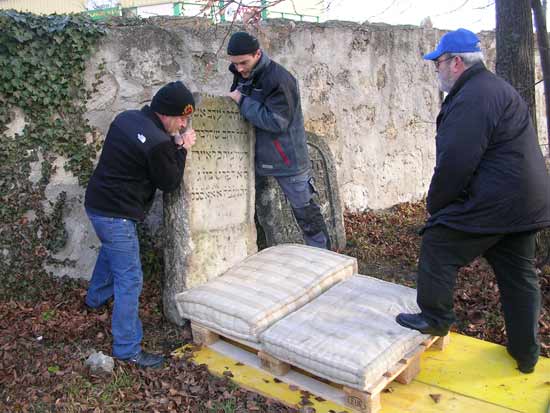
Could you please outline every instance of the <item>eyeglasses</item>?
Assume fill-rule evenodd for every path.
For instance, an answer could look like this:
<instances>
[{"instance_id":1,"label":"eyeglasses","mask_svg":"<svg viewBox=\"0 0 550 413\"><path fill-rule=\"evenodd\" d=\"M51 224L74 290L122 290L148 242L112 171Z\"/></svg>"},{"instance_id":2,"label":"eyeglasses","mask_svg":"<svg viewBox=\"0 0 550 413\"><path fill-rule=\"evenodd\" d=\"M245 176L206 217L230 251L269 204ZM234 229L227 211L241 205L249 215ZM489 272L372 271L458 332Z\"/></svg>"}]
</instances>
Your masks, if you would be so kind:
<instances>
[{"instance_id":1,"label":"eyeglasses","mask_svg":"<svg viewBox=\"0 0 550 413\"><path fill-rule=\"evenodd\" d=\"M435 60L434 62L436 70L437 69L439 69L440 64L446 61L453 59L456 56L451 56L447 58L442 60Z\"/></svg>"}]
</instances>

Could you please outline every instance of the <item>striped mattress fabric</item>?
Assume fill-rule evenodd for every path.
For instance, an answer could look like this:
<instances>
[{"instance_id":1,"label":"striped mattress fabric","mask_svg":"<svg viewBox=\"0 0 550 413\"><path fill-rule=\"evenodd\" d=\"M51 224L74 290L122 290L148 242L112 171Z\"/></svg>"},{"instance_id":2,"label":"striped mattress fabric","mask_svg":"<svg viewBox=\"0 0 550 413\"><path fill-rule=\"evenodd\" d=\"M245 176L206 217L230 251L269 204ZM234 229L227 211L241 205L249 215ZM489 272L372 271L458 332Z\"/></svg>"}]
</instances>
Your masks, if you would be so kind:
<instances>
[{"instance_id":1,"label":"striped mattress fabric","mask_svg":"<svg viewBox=\"0 0 550 413\"><path fill-rule=\"evenodd\" d=\"M415 313L419 311L416 302L416 290L363 275L356 275L333 287L305 306L274 324L260 335L261 350L275 357L323 378L361 390L365 390L379 379L406 354L415 348L428 337L416 331L402 327L395 322L395 316L401 312Z\"/></svg>"},{"instance_id":2,"label":"striped mattress fabric","mask_svg":"<svg viewBox=\"0 0 550 413\"><path fill-rule=\"evenodd\" d=\"M276 321L301 307L337 283L357 273L357 259L326 250L297 244L284 244L268 248L247 258L216 279L176 295L176 301L180 315L228 337L255 342L259 341L259 334Z\"/></svg>"}]
</instances>

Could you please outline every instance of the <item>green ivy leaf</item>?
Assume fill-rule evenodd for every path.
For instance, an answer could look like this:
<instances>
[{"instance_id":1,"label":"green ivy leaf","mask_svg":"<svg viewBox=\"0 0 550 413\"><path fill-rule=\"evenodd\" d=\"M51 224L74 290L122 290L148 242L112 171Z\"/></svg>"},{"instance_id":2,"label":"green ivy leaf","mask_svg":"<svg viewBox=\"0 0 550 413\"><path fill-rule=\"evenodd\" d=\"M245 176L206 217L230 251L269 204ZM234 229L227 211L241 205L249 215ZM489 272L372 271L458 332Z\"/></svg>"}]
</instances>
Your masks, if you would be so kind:
<instances>
[{"instance_id":1,"label":"green ivy leaf","mask_svg":"<svg viewBox=\"0 0 550 413\"><path fill-rule=\"evenodd\" d=\"M51 365L53 366L49 366L47 369L49 373L54 374L60 371L60 367L56 365Z\"/></svg>"},{"instance_id":2,"label":"green ivy leaf","mask_svg":"<svg viewBox=\"0 0 550 413\"><path fill-rule=\"evenodd\" d=\"M91 173L97 148L85 144L85 132L92 130L84 116L88 92L84 86L84 70L92 48L105 30L102 25L94 22L87 16L75 15L63 15L41 16L9 10L0 10L0 112L0 245L9 250L11 272L15 274L29 273L43 268L43 262L51 258L51 254L63 247L67 238L62 219L62 210L66 199L64 195L60 195L53 206L53 212L46 213L42 204L45 188L53 171L52 162L59 155L68 159L64 166L77 176L81 184L86 182ZM7 125L12 121L12 111L16 107L24 111L26 126L15 138L6 136ZM42 156L42 173L39 182L29 183L30 163L38 161L37 150ZM36 220L23 226L19 223L23 214L30 209L36 211ZM46 321L55 314L46 312L42 315ZM59 371L57 366L51 366L50 372ZM98 70L104 72L104 66Z\"/></svg>"}]
</instances>

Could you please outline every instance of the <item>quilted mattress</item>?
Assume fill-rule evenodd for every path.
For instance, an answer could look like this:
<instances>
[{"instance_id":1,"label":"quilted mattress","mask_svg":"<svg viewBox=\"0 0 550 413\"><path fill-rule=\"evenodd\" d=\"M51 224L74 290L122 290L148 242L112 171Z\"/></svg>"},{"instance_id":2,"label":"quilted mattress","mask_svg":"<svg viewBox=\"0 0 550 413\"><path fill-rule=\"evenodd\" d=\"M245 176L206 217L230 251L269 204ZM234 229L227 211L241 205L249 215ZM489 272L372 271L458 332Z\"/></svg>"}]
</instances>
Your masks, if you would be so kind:
<instances>
[{"instance_id":1,"label":"quilted mattress","mask_svg":"<svg viewBox=\"0 0 550 413\"><path fill-rule=\"evenodd\" d=\"M259 342L259 334L274 323L308 303L334 285L357 273L357 259L322 249L295 244L284 244L265 249L241 262L219 277L202 285L176 295L176 301L180 315L228 337L255 343Z\"/></svg>"},{"instance_id":2,"label":"quilted mattress","mask_svg":"<svg viewBox=\"0 0 550 413\"><path fill-rule=\"evenodd\" d=\"M416 331L402 327L395 322L395 316L400 312L419 312L416 302L416 290L363 275L356 275L333 287L303 307L275 323L260 335L261 350L275 357L323 378L364 391L409 352L415 348L428 337Z\"/></svg>"}]
</instances>

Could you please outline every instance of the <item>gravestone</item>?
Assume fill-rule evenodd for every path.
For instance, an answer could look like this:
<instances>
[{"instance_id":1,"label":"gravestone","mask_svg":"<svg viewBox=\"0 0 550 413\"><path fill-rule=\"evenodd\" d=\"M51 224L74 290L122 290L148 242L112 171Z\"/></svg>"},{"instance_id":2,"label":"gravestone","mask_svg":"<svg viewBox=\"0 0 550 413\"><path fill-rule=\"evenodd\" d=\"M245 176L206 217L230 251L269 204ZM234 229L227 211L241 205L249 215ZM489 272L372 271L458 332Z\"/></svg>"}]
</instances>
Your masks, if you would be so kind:
<instances>
[{"instance_id":1,"label":"gravestone","mask_svg":"<svg viewBox=\"0 0 550 413\"><path fill-rule=\"evenodd\" d=\"M196 143L188 153L184 175L184 183L176 192L164 194L164 226L165 230L164 250L165 270L163 286L163 311L169 320L179 325L184 324L175 306L175 295L218 276L237 263L257 251L254 215L254 131L241 116L236 105L229 98L206 95L196 95L197 109L192 118L192 126L197 136Z\"/></svg>"},{"instance_id":2,"label":"gravestone","mask_svg":"<svg viewBox=\"0 0 550 413\"><path fill-rule=\"evenodd\" d=\"M290 204L276 181L273 177L257 177L256 192L256 216L258 223L258 244L262 248L289 242L304 243L302 233L293 215ZM320 136L307 132L307 139L308 149L311 162L311 168L315 186L318 193L315 197L320 206L331 239L332 249L343 249L346 243L341 202L336 179L336 173L333 156L328 146Z\"/></svg>"}]
</instances>

